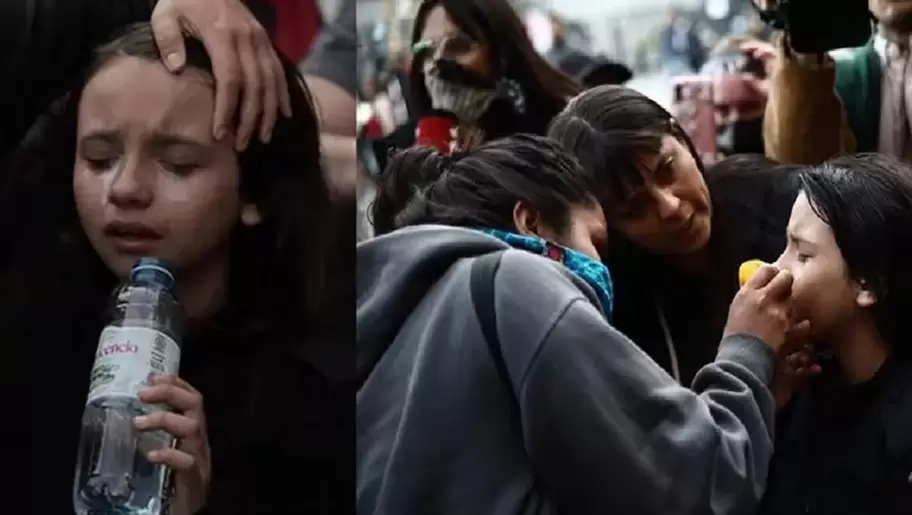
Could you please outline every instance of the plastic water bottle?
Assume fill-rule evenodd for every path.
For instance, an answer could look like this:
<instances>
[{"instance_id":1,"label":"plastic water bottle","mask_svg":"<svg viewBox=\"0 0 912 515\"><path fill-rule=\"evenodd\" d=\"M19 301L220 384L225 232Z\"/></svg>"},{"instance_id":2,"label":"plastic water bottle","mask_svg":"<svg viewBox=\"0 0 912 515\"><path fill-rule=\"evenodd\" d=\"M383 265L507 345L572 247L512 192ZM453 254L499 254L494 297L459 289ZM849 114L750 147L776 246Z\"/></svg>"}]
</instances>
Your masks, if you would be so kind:
<instances>
[{"instance_id":1,"label":"plastic water bottle","mask_svg":"<svg viewBox=\"0 0 912 515\"><path fill-rule=\"evenodd\" d=\"M166 465L150 463L146 458L147 452L172 446L173 438L164 431L137 431L133 421L136 416L169 409L165 406L147 405L138 400L138 390L149 385L153 374L177 374L180 360L180 340L183 329L183 313L174 295L174 277L165 264L154 258L143 258L132 268L129 280L113 293L109 315L109 323L101 333L90 380L90 388L82 422L82 428L74 486L74 509L80 515L160 515L165 509L169 475Z\"/></svg>"}]
</instances>

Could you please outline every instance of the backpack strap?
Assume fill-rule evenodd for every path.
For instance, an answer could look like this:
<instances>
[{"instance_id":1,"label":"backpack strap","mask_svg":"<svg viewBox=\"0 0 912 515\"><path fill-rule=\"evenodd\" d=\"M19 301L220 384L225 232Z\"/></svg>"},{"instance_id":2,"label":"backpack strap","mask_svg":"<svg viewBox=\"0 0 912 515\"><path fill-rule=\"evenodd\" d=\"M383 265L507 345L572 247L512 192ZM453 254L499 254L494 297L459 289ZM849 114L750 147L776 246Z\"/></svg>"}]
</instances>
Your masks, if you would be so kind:
<instances>
[{"instance_id":1,"label":"backpack strap","mask_svg":"<svg viewBox=\"0 0 912 515\"><path fill-rule=\"evenodd\" d=\"M479 321L485 341L500 379L511 396L513 406L518 415L519 409L519 400L504 360L496 322L495 279L504 251L498 251L476 258L471 266L470 275L470 291L475 314Z\"/></svg>"},{"instance_id":2,"label":"backpack strap","mask_svg":"<svg viewBox=\"0 0 912 515\"><path fill-rule=\"evenodd\" d=\"M476 258L471 266L470 275L470 292L475 313L480 323L484 338L498 374L512 401L511 404L516 421L521 421L520 405L518 396L503 357L501 344L496 323L495 278L505 251L498 251ZM532 482L528 494L524 497L517 513L525 513L529 511L541 512L543 499L538 499L538 509L529 510L536 501L535 492L539 491L537 474L532 473Z\"/></svg>"}]
</instances>

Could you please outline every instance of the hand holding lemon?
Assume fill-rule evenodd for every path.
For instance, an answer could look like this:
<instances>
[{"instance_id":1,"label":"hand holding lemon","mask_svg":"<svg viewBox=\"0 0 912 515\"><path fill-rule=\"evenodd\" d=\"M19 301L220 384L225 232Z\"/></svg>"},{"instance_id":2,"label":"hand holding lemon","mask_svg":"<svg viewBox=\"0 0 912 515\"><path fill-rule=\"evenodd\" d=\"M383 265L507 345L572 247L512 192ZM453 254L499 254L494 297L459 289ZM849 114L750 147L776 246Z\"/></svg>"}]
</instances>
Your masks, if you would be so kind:
<instances>
[{"instance_id":1,"label":"hand holding lemon","mask_svg":"<svg viewBox=\"0 0 912 515\"><path fill-rule=\"evenodd\" d=\"M789 316L791 304L791 294L792 276L787 270L779 270L758 260L752 260L742 265L739 270L739 278L743 284L731 303L728 319L723 335L745 334L760 339L776 351L784 344L790 325Z\"/></svg>"},{"instance_id":2,"label":"hand holding lemon","mask_svg":"<svg viewBox=\"0 0 912 515\"><path fill-rule=\"evenodd\" d=\"M808 321L803 321L787 330L786 343L779 349L775 376L770 388L775 400L777 409L784 407L791 399L796 391L809 379L820 373L821 369L814 361L812 346L805 344L804 340L810 326ZM743 288L758 271L767 264L761 260L753 259L741 264L738 271L739 285Z\"/></svg>"},{"instance_id":3,"label":"hand holding lemon","mask_svg":"<svg viewBox=\"0 0 912 515\"><path fill-rule=\"evenodd\" d=\"M739 278L739 286L743 287L758 270L763 266L767 264L763 261L758 259L753 259L745 262L740 265L738 274Z\"/></svg>"}]
</instances>

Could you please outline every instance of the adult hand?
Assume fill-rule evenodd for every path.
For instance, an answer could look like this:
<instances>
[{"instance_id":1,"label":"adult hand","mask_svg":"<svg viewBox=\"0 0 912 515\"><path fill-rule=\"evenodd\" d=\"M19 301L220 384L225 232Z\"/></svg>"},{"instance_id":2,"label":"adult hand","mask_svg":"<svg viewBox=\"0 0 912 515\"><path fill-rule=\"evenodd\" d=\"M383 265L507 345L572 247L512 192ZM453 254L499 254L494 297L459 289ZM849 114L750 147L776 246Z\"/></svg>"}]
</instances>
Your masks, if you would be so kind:
<instances>
[{"instance_id":1,"label":"adult hand","mask_svg":"<svg viewBox=\"0 0 912 515\"><path fill-rule=\"evenodd\" d=\"M178 72L185 64L187 58L182 34L186 33L202 41L210 57L215 78L216 96L213 133L218 140L231 133L231 129L243 90L239 124L236 133L236 148L243 151L259 125L259 137L264 142L268 142L279 111L289 118L292 112L284 69L273 47L266 31L240 0L159 0L151 16L151 25L165 65L172 71Z\"/></svg>"},{"instance_id":2,"label":"adult hand","mask_svg":"<svg viewBox=\"0 0 912 515\"><path fill-rule=\"evenodd\" d=\"M714 78L713 89L713 98L715 106L739 110L746 108L762 107L766 102L768 95L768 81L747 73L739 74L724 74Z\"/></svg>"},{"instance_id":3,"label":"adult hand","mask_svg":"<svg viewBox=\"0 0 912 515\"><path fill-rule=\"evenodd\" d=\"M739 49L749 58L754 59L763 63L767 76L772 75L777 59L776 47L772 44L761 40L752 39L741 44Z\"/></svg>"},{"instance_id":4,"label":"adult hand","mask_svg":"<svg viewBox=\"0 0 912 515\"><path fill-rule=\"evenodd\" d=\"M765 265L759 269L735 296L731 304L727 321L724 331L724 336L736 334L747 334L762 340L776 352L785 344L787 333L791 327L790 318L791 288L794 277L787 271L778 269L770 265Z\"/></svg>"},{"instance_id":5,"label":"adult hand","mask_svg":"<svg viewBox=\"0 0 912 515\"><path fill-rule=\"evenodd\" d=\"M815 361L812 345L805 343L807 334L810 324L806 321L791 330L785 345L779 350L775 375L770 387L771 392L775 400L777 410L786 406L796 392L821 372L821 367Z\"/></svg>"},{"instance_id":6,"label":"adult hand","mask_svg":"<svg viewBox=\"0 0 912 515\"><path fill-rule=\"evenodd\" d=\"M159 411L137 417L134 421L137 428L144 431L163 430L177 439L177 446L173 448L157 449L149 452L147 458L150 462L165 464L175 473L176 492L171 501L172 512L176 515L193 515L205 506L211 477L211 459L205 424L202 395L185 381L173 375L166 374L153 376L152 385L141 390L139 396L142 402L152 404L165 404L175 411Z\"/></svg>"}]
</instances>

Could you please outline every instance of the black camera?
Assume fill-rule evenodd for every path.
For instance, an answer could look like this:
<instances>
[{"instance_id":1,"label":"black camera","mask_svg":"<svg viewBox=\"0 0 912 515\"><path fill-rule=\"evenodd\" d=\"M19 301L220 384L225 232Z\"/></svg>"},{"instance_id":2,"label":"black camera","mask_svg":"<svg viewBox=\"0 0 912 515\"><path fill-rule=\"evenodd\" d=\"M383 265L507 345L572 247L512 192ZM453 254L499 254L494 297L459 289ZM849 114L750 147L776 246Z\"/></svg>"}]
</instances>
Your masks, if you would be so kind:
<instances>
[{"instance_id":1,"label":"black camera","mask_svg":"<svg viewBox=\"0 0 912 515\"><path fill-rule=\"evenodd\" d=\"M874 20L868 8L868 0L751 0L763 20L772 27L786 32L790 48L799 53L806 54L820 54L836 49L863 46L868 42L872 35Z\"/></svg>"}]
</instances>

